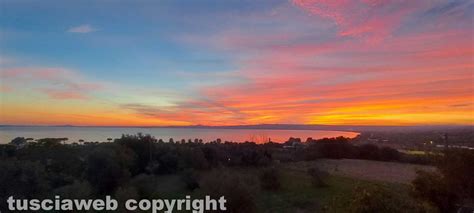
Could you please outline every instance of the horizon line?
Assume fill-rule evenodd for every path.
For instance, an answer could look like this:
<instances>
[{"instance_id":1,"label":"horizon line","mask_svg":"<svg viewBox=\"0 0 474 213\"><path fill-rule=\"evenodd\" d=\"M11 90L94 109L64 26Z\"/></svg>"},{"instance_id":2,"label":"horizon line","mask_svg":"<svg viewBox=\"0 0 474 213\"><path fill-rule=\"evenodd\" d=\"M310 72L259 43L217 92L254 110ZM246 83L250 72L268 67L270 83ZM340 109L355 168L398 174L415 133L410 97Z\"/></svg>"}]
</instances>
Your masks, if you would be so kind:
<instances>
[{"instance_id":1,"label":"horizon line","mask_svg":"<svg viewBox=\"0 0 474 213\"><path fill-rule=\"evenodd\" d=\"M295 124L275 123L263 124L254 124L232 125L199 125L201 124L193 125L128 125L130 126L124 125L79 125L61 124L57 125L41 124L0 124L0 127L63 127L104 127L127 128L175 128L198 127L210 127L214 128L225 127L248 127L271 126L284 126L317 127L474 127L474 124L426 124L404 125L369 125L362 124L358 125L350 124L345 125L341 124Z\"/></svg>"}]
</instances>

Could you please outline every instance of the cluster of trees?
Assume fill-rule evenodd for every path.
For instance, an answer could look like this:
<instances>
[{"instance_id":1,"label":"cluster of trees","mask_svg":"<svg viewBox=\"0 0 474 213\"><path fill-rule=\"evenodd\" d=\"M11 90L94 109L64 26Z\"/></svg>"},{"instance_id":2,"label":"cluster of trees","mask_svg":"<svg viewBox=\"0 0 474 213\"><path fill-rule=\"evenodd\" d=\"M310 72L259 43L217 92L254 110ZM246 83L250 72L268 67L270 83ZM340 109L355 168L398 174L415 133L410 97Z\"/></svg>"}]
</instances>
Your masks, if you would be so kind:
<instances>
[{"instance_id":1,"label":"cluster of trees","mask_svg":"<svg viewBox=\"0 0 474 213\"><path fill-rule=\"evenodd\" d=\"M187 174L188 170L207 170L223 167L253 167L270 165L272 158L268 146L260 146L254 143L222 143L218 142L205 144L200 142L166 143L147 135L137 134L139 135L125 135L111 143L93 143L81 146L62 144L63 139L43 139L19 148L20 139L16 139L14 144L0 145L0 201L4 203L9 195L18 198L40 198L58 194L64 197L79 198L88 198L106 195L114 195L118 197L126 197L130 194L134 194L141 198L152 197L153 193L149 191L157 176L169 174L183 174L183 180L191 189L199 187L195 178ZM5 208L6 205L1 204L0 208Z\"/></svg>"},{"instance_id":2,"label":"cluster of trees","mask_svg":"<svg viewBox=\"0 0 474 213\"><path fill-rule=\"evenodd\" d=\"M369 141L373 141L377 143L405 149L410 149L423 150L431 148L437 145L444 145L448 139L449 145L474 146L474 141L471 139L474 138L474 130L472 126L469 127L447 128L442 129L410 130L412 131L406 129L402 130L380 131L364 131L354 140L364 142Z\"/></svg>"},{"instance_id":3,"label":"cluster of trees","mask_svg":"<svg viewBox=\"0 0 474 213\"><path fill-rule=\"evenodd\" d=\"M343 137L338 137L336 138L325 138L317 140L307 140L305 148L296 149L293 156L290 160L315 160L321 158L340 159L344 158L349 159L360 159L382 161L391 161L422 164L428 164L432 163L433 156L429 155L419 156L415 156L406 154L389 147L380 147L373 144L354 145L357 143L352 143L351 139Z\"/></svg>"},{"instance_id":4,"label":"cluster of trees","mask_svg":"<svg viewBox=\"0 0 474 213\"><path fill-rule=\"evenodd\" d=\"M15 139L14 143L0 146L0 199L3 203L9 195L18 198L41 198L57 194L63 197L78 198L90 198L113 194L117 199L138 198L151 198L156 195L151 186L159 185L155 177L163 175L178 174L182 176L181 180L191 192L199 187L208 194L228 197L231 211L238 212L243 205L249 212L256 207L252 201L252 186L246 179L227 172L219 172L222 168L237 167L265 167L260 177L260 187L265 190L275 191L281 188L279 171L271 166L277 161L315 160L319 158L349 158L388 161L408 161L406 155L394 149L369 145L354 146L346 137L316 140L308 139L303 145L286 148L289 144L301 143L300 139L293 139L285 144L268 143L262 144L248 143L223 143L219 141L204 144L201 140L178 142L164 142L149 135L136 134L138 135L125 135L111 143L92 143L80 146L63 144L64 139L47 138L23 147L25 139ZM452 210L458 204L473 197L474 158L472 151L453 151L437 157L444 159L436 161L439 169L437 173L421 173L414 183L414 196L435 206L444 211ZM321 187L326 185L324 179L325 173L315 168L309 170L308 174L314 186ZM198 180L195 171L212 170L212 174ZM367 200L361 199L362 204ZM23 148L18 148L21 143ZM6 208L2 203L1 208Z\"/></svg>"}]
</instances>

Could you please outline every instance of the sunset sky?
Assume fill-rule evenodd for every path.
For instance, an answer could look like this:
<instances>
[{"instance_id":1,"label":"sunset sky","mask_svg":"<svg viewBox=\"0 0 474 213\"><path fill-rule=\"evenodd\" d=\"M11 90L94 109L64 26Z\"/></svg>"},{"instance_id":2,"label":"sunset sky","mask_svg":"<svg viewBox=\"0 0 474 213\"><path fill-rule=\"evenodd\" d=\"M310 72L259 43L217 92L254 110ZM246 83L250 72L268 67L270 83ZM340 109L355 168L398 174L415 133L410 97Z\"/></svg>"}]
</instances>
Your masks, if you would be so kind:
<instances>
[{"instance_id":1,"label":"sunset sky","mask_svg":"<svg viewBox=\"0 0 474 213\"><path fill-rule=\"evenodd\" d=\"M254 0L144 1L53 1L1 0L0 5L0 124L43 125L232 125L274 123L297 124L396 125L474 124L474 1L470 0L386 0L289 0L259 1Z\"/></svg>"}]
</instances>

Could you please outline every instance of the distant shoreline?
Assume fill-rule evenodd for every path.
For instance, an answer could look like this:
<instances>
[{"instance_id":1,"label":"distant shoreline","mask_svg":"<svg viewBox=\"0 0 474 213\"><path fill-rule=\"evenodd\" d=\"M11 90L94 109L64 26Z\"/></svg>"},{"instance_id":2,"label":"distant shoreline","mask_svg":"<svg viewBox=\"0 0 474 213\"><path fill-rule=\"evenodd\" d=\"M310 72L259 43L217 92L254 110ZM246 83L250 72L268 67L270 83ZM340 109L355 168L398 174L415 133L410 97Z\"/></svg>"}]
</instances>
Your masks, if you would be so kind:
<instances>
[{"instance_id":1,"label":"distant shoreline","mask_svg":"<svg viewBox=\"0 0 474 213\"><path fill-rule=\"evenodd\" d=\"M62 127L85 128L165 128L208 129L245 129L278 130L315 130L338 131L352 131L356 132L367 131L425 131L442 130L465 129L474 129L474 125L423 125L401 126L386 126L364 125L316 125L294 124L260 124L258 125L239 125L217 126L200 125L182 126L111 126L79 125L0 125L0 128L15 128L38 127Z\"/></svg>"},{"instance_id":2,"label":"distant shoreline","mask_svg":"<svg viewBox=\"0 0 474 213\"><path fill-rule=\"evenodd\" d=\"M294 130L286 129L259 129L215 128L210 127L194 128L175 128L171 127L145 128L139 128L135 127L127 128L101 127L73 127L69 126L65 127L43 126L34 126L24 127L6 127L0 128L0 143L5 143L12 140L16 137L35 138L67 138L71 141L77 141L81 140L90 141L104 141L110 138L120 138L123 134L127 135L141 133L151 135L159 139L167 140L171 138L178 140L187 139L202 139L207 142L215 140L220 138L224 141L243 142L247 141L264 142L271 140L275 142L284 142L291 137L304 139L311 138L317 139L327 137L329 138L342 136L352 138L360 134L359 132L353 131L321 130L309 129L298 129Z\"/></svg>"}]
</instances>

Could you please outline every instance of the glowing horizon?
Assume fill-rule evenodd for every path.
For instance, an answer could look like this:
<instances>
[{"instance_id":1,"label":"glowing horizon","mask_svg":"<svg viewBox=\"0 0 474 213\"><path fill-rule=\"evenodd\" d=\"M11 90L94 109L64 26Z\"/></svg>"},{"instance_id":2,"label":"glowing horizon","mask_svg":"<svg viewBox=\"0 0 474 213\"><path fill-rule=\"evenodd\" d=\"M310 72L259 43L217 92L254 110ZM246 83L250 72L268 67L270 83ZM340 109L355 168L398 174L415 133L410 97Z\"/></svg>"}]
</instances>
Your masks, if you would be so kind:
<instances>
[{"instance_id":1,"label":"glowing horizon","mask_svg":"<svg viewBox=\"0 0 474 213\"><path fill-rule=\"evenodd\" d=\"M46 1L7 1L0 2L0 124L15 125L78 125L101 126L220 125L274 124L379 125L474 125L474 2L466 0L453 1L429 0L416 1L348 0L280 0L268 2L242 1L170 1L138 3L131 1L118 4L103 1L81 2Z\"/></svg>"}]
</instances>

